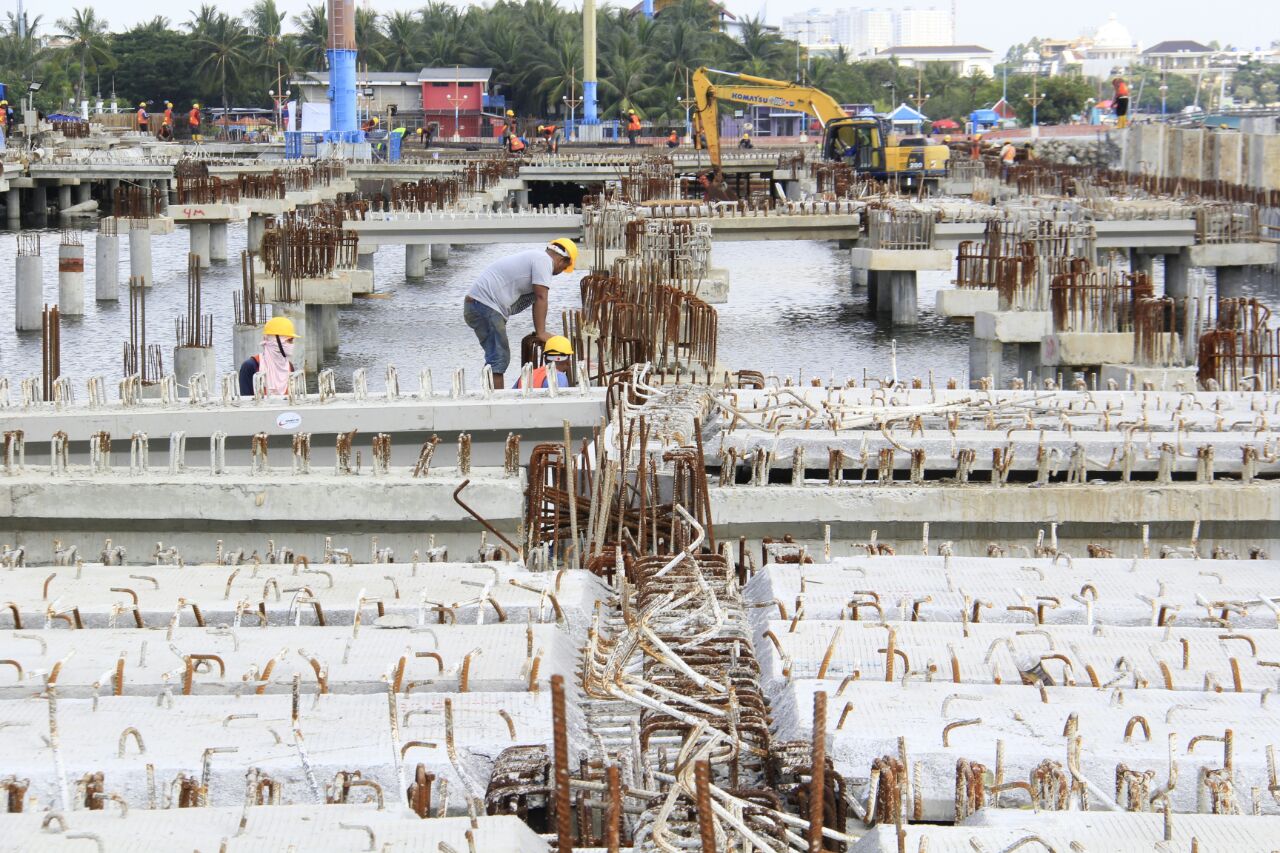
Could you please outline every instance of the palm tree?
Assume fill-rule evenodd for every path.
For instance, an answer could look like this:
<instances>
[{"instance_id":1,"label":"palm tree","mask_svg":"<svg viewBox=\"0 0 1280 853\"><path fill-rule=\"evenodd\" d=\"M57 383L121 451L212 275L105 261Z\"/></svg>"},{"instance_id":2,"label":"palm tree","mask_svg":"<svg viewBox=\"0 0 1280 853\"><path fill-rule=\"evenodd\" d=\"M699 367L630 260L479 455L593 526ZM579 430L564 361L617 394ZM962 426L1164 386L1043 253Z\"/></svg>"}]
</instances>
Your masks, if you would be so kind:
<instances>
[{"instance_id":1,"label":"palm tree","mask_svg":"<svg viewBox=\"0 0 1280 853\"><path fill-rule=\"evenodd\" d=\"M40 14L31 19L24 10L20 19L12 13L6 13L7 22L0 45L0 64L7 69L18 69L23 80L34 81L37 70L41 69L48 57L48 50L42 46L42 37L37 34L43 18Z\"/></svg>"},{"instance_id":2,"label":"palm tree","mask_svg":"<svg viewBox=\"0 0 1280 853\"><path fill-rule=\"evenodd\" d=\"M387 69L391 71L417 70L421 66L416 45L420 44L421 26L420 18L413 13L398 11L382 18L385 38L384 59Z\"/></svg>"},{"instance_id":3,"label":"palm tree","mask_svg":"<svg viewBox=\"0 0 1280 853\"><path fill-rule=\"evenodd\" d=\"M215 4L203 3L198 11L192 13L191 18L185 25L195 39L200 39L215 27L220 17L225 17L224 13L219 12Z\"/></svg>"},{"instance_id":4,"label":"palm tree","mask_svg":"<svg viewBox=\"0 0 1280 853\"><path fill-rule=\"evenodd\" d=\"M248 52L251 38L239 21L223 13L216 13L195 44L197 58L196 73L217 82L220 91L223 108L229 109L228 85L241 80L249 58Z\"/></svg>"},{"instance_id":5,"label":"palm tree","mask_svg":"<svg viewBox=\"0 0 1280 853\"><path fill-rule=\"evenodd\" d=\"M284 38L282 25L286 15L278 10L275 0L256 0L244 14L250 33L257 44L254 54L254 61L263 80L274 80L284 47Z\"/></svg>"},{"instance_id":6,"label":"palm tree","mask_svg":"<svg viewBox=\"0 0 1280 853\"><path fill-rule=\"evenodd\" d=\"M309 70L318 70L324 67L325 51L327 46L328 30L326 8L323 2L306 7L301 15L293 15L292 22L299 31L297 39L301 54Z\"/></svg>"},{"instance_id":7,"label":"palm tree","mask_svg":"<svg viewBox=\"0 0 1280 853\"><path fill-rule=\"evenodd\" d=\"M75 94L75 100L78 104L82 99L85 91L87 73L90 67L97 69L111 60L107 44L107 22L99 18L92 7L73 9L72 17L57 21L61 36L69 41L67 48L76 55L79 67L79 76Z\"/></svg>"}]
</instances>

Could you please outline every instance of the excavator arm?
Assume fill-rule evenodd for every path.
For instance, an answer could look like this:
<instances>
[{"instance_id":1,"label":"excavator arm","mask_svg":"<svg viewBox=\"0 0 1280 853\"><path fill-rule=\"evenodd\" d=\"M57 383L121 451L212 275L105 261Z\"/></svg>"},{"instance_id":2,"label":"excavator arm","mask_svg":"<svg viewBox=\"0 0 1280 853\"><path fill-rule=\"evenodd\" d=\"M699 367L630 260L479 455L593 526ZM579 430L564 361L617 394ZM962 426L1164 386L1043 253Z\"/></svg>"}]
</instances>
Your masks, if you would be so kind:
<instances>
[{"instance_id":1,"label":"excavator arm","mask_svg":"<svg viewBox=\"0 0 1280 853\"><path fill-rule=\"evenodd\" d=\"M713 168L720 169L721 157L718 121L718 102L724 101L749 105L760 105L810 114L817 118L824 126L833 120L847 117L846 113L831 96L813 87L801 86L783 81L702 67L694 72L692 80L695 98L694 126L695 146L705 145L709 152ZM711 73L733 78L733 83L718 86L711 82Z\"/></svg>"}]
</instances>

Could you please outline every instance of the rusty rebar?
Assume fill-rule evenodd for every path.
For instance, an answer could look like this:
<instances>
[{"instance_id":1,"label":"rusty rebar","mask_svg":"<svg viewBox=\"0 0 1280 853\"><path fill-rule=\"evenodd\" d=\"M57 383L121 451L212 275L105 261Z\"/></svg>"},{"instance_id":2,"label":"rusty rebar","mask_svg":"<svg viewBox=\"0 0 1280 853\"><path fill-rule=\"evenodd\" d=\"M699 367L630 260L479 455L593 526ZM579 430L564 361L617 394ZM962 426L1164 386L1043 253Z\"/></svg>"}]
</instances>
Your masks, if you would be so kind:
<instances>
[{"instance_id":1,"label":"rusty rebar","mask_svg":"<svg viewBox=\"0 0 1280 853\"><path fill-rule=\"evenodd\" d=\"M809 853L821 853L823 845L822 836L824 821L825 787L825 752L826 730L827 695L824 690L814 694L812 749L812 763L810 776L808 846Z\"/></svg>"},{"instance_id":2,"label":"rusty rebar","mask_svg":"<svg viewBox=\"0 0 1280 853\"><path fill-rule=\"evenodd\" d=\"M559 853L572 853L573 847L566 706L563 675L557 674L551 678L552 701L556 829Z\"/></svg>"},{"instance_id":3,"label":"rusty rebar","mask_svg":"<svg viewBox=\"0 0 1280 853\"><path fill-rule=\"evenodd\" d=\"M696 807L702 853L716 853L716 843L710 791L710 762L704 759L695 762Z\"/></svg>"}]
</instances>

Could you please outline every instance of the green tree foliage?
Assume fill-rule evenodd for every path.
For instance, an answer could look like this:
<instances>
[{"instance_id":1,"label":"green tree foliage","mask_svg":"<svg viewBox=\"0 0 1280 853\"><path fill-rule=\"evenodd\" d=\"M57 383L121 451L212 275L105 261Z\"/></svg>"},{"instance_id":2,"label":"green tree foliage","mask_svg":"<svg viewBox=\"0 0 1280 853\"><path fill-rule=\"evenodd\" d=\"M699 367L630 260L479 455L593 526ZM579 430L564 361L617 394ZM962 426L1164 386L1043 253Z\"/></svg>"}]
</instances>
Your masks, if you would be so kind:
<instances>
[{"instance_id":1,"label":"green tree foliage","mask_svg":"<svg viewBox=\"0 0 1280 853\"><path fill-rule=\"evenodd\" d=\"M57 42L50 48L36 16L22 40L12 17L0 29L0 74L14 89L35 78L44 83L40 101L47 109L100 86L109 94L112 79L123 103L174 101L183 107L192 100L227 106L271 106L270 91L306 72L326 69L327 26L324 2L314 2L289 18L281 9L281 0L254 0L241 17L230 15L214 2L202 2L181 25L161 16L124 32L110 33L92 7L82 7L56 25ZM869 103L883 111L925 95L923 110L929 117L962 119L973 109L993 104L1001 96L1001 82L977 75L961 76L940 65L910 70L893 61L850 62L847 54L811 55L755 18L743 21L740 40L720 31L716 6L704 0L677 0L652 21L619 6L601 9L598 20L599 114L616 118L632 108L654 121L682 121L691 71L703 65L818 86L842 103ZM360 66L371 71L415 71L423 67L462 65L494 68L490 87L523 115L565 115L567 97L581 98L583 69L580 12L548 0L500 0L460 7L443 0L428 0L416 11L381 14L360 6L355 13ZM1088 98L1110 96L1077 77L1039 79L1041 122L1063 121L1082 111ZM1238 76L1241 94L1276 99L1280 69L1244 68ZM1009 74L1009 99L1026 121L1031 111L1022 95L1031 87L1028 76ZM1195 91L1186 80L1169 78L1169 110L1188 104ZM1012 47L1006 60L1013 71L1030 43ZM1149 79L1142 106L1158 102L1157 83Z\"/></svg>"}]
</instances>

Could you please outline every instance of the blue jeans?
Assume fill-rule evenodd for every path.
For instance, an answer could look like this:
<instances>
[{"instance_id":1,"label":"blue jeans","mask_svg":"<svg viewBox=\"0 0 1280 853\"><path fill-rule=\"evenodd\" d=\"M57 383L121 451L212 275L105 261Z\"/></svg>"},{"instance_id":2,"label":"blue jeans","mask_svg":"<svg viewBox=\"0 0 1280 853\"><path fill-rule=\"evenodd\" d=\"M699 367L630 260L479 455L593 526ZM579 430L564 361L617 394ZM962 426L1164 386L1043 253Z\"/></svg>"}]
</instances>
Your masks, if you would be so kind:
<instances>
[{"instance_id":1,"label":"blue jeans","mask_svg":"<svg viewBox=\"0 0 1280 853\"><path fill-rule=\"evenodd\" d=\"M506 330L506 318L490 307L472 299L466 299L464 303L463 317L468 326L473 330L484 351L485 363L490 366L495 377L503 375L509 365L511 355Z\"/></svg>"}]
</instances>

